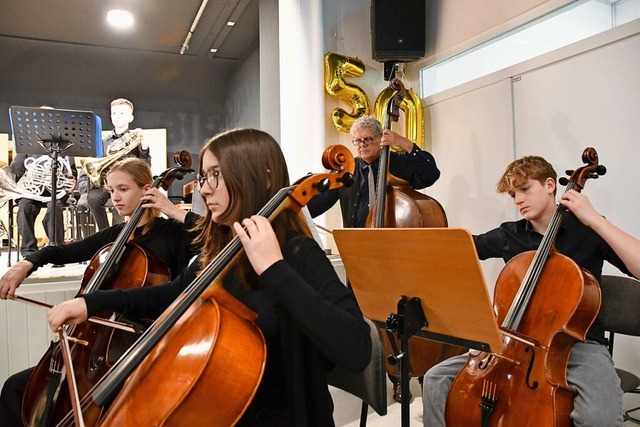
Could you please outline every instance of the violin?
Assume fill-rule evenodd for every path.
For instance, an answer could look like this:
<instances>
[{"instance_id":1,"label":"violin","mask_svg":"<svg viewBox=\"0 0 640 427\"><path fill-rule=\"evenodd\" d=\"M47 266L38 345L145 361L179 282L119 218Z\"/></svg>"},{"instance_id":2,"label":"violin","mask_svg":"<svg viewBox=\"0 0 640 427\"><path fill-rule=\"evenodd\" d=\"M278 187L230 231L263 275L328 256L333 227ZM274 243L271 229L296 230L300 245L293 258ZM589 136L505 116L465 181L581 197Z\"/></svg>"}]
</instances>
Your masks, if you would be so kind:
<instances>
[{"instance_id":1,"label":"violin","mask_svg":"<svg viewBox=\"0 0 640 427\"><path fill-rule=\"evenodd\" d=\"M266 359L266 345L261 332L255 324L256 314L224 290L222 280L243 254L242 244L237 236L201 271L198 276L145 332L80 403L83 412L91 406L109 407L96 424L102 426L144 426L168 423L172 425L202 425L229 426L239 420L253 398L262 377ZM355 162L350 151L344 146L333 146L324 151L323 165L334 172L309 176L291 186L280 189L258 214L273 220L287 209L297 214L316 193L352 184ZM60 425L71 425L73 418L69 413ZM171 381L167 381L168 370L174 373ZM158 393L158 384L163 386L163 393Z\"/></svg>"},{"instance_id":2,"label":"violin","mask_svg":"<svg viewBox=\"0 0 640 427\"><path fill-rule=\"evenodd\" d=\"M569 387L566 377L568 361L572 346L577 340L584 341L588 330L598 315L601 298L598 282L590 272L581 268L571 259L555 251L554 242L567 208L560 203L537 250L521 253L507 263L498 277L494 292L494 307L505 349L499 354L482 352L470 353L468 360L454 381L447 400L445 414L447 425L460 426L474 425L491 426L573 426L570 416L575 393ZM604 166L598 164L598 153L590 147L583 151L582 159L587 165L572 171L566 190L581 191L587 179L596 178L606 172Z\"/></svg>"},{"instance_id":3,"label":"violin","mask_svg":"<svg viewBox=\"0 0 640 427\"><path fill-rule=\"evenodd\" d=\"M108 326L86 323L85 324L66 328L65 335L84 345L74 344L70 349L74 373L70 376L63 368L63 360L64 352L60 351L61 341L54 342L37 365L27 384L23 400L23 418L29 426L45 426L57 424L72 408L72 401L67 388L62 386L73 376L79 395L88 392L122 354L133 342L135 335L114 329ZM101 289L124 289L156 285L169 282L171 278L169 270L164 263L137 244L130 240L144 212L143 202L137 208L115 241L105 246L94 255L84 273L78 296ZM191 165L192 159L187 151L182 150L176 153L174 159L178 165L165 171L152 182L151 188L161 187L167 190L175 179L181 179L186 174L192 172ZM104 312L100 317L117 322L121 317L111 312ZM98 411L94 413L84 413L87 419L95 419L100 415Z\"/></svg>"},{"instance_id":4,"label":"violin","mask_svg":"<svg viewBox=\"0 0 640 427\"><path fill-rule=\"evenodd\" d=\"M448 223L445 211L437 200L413 189L408 182L393 176L389 172L390 146L383 146L381 150L377 186L376 200L369 213L366 223L366 227L381 228L411 228L434 227L447 227ZM464 353L467 349L457 346L446 344L417 337L411 337L409 346L411 350L409 354L409 369L411 377L422 377L428 369L441 361L453 356ZM398 122L399 116L399 111L405 99L406 89L399 79L395 78L390 81L390 86L395 92L387 107L384 128L390 130L392 121ZM386 354L398 354L399 340L385 330L381 330ZM387 363L387 371L389 375L400 378L398 367Z\"/></svg>"}]
</instances>

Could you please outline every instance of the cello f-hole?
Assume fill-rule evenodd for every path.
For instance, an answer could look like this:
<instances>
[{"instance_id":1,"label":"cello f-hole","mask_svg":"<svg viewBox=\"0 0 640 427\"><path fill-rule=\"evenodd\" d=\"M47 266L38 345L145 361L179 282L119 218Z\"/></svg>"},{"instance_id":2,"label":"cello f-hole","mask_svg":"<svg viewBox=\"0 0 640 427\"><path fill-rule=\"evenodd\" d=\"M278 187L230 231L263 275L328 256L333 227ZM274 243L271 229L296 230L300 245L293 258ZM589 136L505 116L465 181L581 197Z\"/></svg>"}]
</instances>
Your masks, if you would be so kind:
<instances>
[{"instance_id":1,"label":"cello f-hole","mask_svg":"<svg viewBox=\"0 0 640 427\"><path fill-rule=\"evenodd\" d=\"M478 369L483 370L485 370L491 363L493 359L494 358L492 354L489 354L485 359L481 360L478 364Z\"/></svg>"},{"instance_id":2,"label":"cello f-hole","mask_svg":"<svg viewBox=\"0 0 640 427\"><path fill-rule=\"evenodd\" d=\"M538 381L533 381L533 383L530 383L531 375L532 370L535 362L535 357L536 357L534 349L531 347L526 347L524 352L531 353L531 355L529 365L527 370L526 379L526 384L529 389L533 390L537 389L539 384Z\"/></svg>"}]
</instances>

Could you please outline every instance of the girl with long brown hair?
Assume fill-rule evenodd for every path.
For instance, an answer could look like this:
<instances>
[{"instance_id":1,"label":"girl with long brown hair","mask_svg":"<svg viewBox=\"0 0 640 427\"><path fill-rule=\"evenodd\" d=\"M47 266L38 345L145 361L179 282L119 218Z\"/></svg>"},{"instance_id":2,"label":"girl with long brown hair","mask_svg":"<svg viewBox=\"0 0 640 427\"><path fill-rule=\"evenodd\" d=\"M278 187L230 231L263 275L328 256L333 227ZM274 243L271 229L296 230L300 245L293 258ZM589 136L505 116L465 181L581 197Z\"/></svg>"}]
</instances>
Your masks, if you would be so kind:
<instances>
[{"instance_id":1,"label":"girl with long brown hair","mask_svg":"<svg viewBox=\"0 0 640 427\"><path fill-rule=\"evenodd\" d=\"M195 279L197 275L237 233L246 253L222 282L226 291L257 313L257 325L266 339L267 357L264 375L254 398L238 425L265 426L333 426L333 405L325 376L326 372L338 364L357 373L365 368L371 356L370 332L351 293L341 282L324 252L310 236L304 219L287 209L271 223L265 217L254 215L282 188L290 184L284 157L276 141L267 133L253 129L236 129L218 135L206 142L200 154L199 177L201 193L207 207L207 214L197 222L196 229L199 233L196 243L203 248L201 255L173 282L165 286L117 291L100 291L60 304L49 311L49 323L54 330L64 324L81 322L97 311L104 309L145 317L156 317Z\"/></svg>"}]
</instances>

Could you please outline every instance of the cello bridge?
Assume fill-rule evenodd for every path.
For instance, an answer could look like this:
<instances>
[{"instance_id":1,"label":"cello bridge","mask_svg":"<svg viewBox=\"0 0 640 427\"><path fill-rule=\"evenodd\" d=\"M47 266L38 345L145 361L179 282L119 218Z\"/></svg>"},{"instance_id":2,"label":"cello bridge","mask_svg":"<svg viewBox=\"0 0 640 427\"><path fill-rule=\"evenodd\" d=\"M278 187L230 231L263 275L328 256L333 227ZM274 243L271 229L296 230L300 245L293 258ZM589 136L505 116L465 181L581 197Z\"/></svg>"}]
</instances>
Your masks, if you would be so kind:
<instances>
[{"instance_id":1,"label":"cello bridge","mask_svg":"<svg viewBox=\"0 0 640 427\"><path fill-rule=\"evenodd\" d=\"M521 365L520 364L520 362L514 359L506 357L506 356L500 354L494 353L493 354L494 356L501 359L505 360L517 366Z\"/></svg>"}]
</instances>

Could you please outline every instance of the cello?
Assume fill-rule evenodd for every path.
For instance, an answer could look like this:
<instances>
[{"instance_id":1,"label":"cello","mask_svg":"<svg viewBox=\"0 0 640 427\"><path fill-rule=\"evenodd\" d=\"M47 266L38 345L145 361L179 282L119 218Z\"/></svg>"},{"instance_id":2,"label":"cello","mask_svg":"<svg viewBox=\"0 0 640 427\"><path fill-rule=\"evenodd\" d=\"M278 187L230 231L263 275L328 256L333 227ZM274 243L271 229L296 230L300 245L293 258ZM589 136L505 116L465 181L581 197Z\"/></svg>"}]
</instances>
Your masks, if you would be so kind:
<instances>
[{"instance_id":1,"label":"cello","mask_svg":"<svg viewBox=\"0 0 640 427\"><path fill-rule=\"evenodd\" d=\"M446 404L445 416L447 425L504 426L573 426L570 416L575 394L566 382L567 366L572 346L577 340L584 341L588 330L598 315L601 298L600 289L596 278L569 258L554 250L554 242L567 208L559 204L537 250L521 253L507 263L498 277L494 293L494 307L505 349L499 354L471 352L466 363L453 382ZM580 191L588 178L596 178L606 172L606 168L598 163L598 154L590 147L583 151L582 160L587 164L572 172L566 189ZM559 283L562 287L562 293L558 288Z\"/></svg>"},{"instance_id":2,"label":"cello","mask_svg":"<svg viewBox=\"0 0 640 427\"><path fill-rule=\"evenodd\" d=\"M413 189L409 183L390 174L389 169L390 146L382 146L380 154L379 170L376 185L376 189L385 189L385 191L377 191L375 202L370 211L366 223L366 227L383 228L402 228L447 227L448 223L445 211L437 200ZM443 360L465 352L465 348L429 340L415 336L410 338L409 369L411 377L422 377L428 369ZM399 112L404 101L406 90L402 82L394 77L390 82L390 86L395 92L388 103L384 126L384 130L390 130L392 121L398 122ZM398 354L399 340L388 331L381 329L386 354ZM397 366L387 362L386 366L388 374L399 379L401 375ZM399 383L394 381L394 387L398 387ZM378 209L381 205L385 209Z\"/></svg>"},{"instance_id":3,"label":"cello","mask_svg":"<svg viewBox=\"0 0 640 427\"><path fill-rule=\"evenodd\" d=\"M135 211L114 242L105 246L94 255L84 273L80 288L79 295L102 289L123 289L161 284L170 281L170 274L163 262L135 243L129 241L145 211L141 203ZM31 426L46 426L55 424L65 416L72 407L72 401L67 388L62 386L72 377L62 368L63 352L61 355L60 346L63 342L54 342L35 368L28 382L23 399L23 419ZM71 350L71 362L74 367L73 375L79 393L84 395L107 372L109 368L133 341L134 334L125 334L108 326L85 323L87 324L67 328L64 335L72 337L75 342L85 342L85 345L74 345ZM185 151L180 151L173 157L179 167L169 168L153 181L151 188L163 187L166 191L175 179L180 179L187 173L191 172L191 155ZM101 317L115 322L120 316L110 313L101 313ZM96 418L100 413L84 414L89 418Z\"/></svg>"},{"instance_id":4,"label":"cello","mask_svg":"<svg viewBox=\"0 0 640 427\"><path fill-rule=\"evenodd\" d=\"M242 255L242 244L236 235L222 250L113 367L81 404L83 408L88 405L109 406L104 416L98 421L98 425L114 425L141 426L166 424L177 425L201 424L226 426L233 425L244 413L257 389L265 365L265 343L261 332L254 322L256 314L226 292L221 285L223 279ZM336 172L311 176L292 186L280 189L258 214L273 220L286 210L296 213L318 192L351 183L354 166L353 156L345 147L333 146L324 151L323 164ZM167 371L170 366L175 375L167 382ZM69 415L61 425L69 425ZM211 402L220 402L225 404L216 405ZM157 389L162 384L162 393Z\"/></svg>"}]
</instances>

